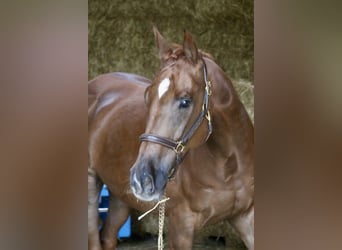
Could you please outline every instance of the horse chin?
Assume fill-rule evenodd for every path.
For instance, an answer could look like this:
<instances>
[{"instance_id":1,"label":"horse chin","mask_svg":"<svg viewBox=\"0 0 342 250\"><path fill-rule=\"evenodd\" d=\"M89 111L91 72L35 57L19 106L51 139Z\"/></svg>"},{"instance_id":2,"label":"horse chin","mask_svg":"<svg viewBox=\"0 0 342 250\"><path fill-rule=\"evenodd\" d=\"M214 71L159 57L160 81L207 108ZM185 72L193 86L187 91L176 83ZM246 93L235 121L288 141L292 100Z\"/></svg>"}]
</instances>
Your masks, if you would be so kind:
<instances>
[{"instance_id":1,"label":"horse chin","mask_svg":"<svg viewBox=\"0 0 342 250\"><path fill-rule=\"evenodd\" d=\"M134 191L136 190L133 190L133 193L136 198L142 201L148 202L155 201L159 201L162 196L160 193L147 194L143 193L139 194Z\"/></svg>"}]
</instances>

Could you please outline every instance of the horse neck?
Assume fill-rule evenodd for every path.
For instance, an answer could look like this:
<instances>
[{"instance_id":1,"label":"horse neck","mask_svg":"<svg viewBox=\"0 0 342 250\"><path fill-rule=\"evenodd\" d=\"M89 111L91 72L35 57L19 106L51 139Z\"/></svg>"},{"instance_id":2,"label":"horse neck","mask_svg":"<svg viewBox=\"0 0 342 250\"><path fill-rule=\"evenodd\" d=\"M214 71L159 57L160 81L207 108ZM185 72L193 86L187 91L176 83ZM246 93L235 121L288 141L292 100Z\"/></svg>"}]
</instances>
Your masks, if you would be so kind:
<instances>
[{"instance_id":1,"label":"horse neck","mask_svg":"<svg viewBox=\"0 0 342 250\"><path fill-rule=\"evenodd\" d=\"M211 151L215 153L215 157L221 157L226 158L233 153L240 154L240 157L248 161L252 161L253 157L254 133L253 125L246 110L240 100L231 82L220 67L216 63L209 59L206 59L206 62L208 70L208 76L212 83L213 89L213 93L210 99L210 109L212 114L213 126L213 132L207 144L212 149Z\"/></svg>"}]
</instances>

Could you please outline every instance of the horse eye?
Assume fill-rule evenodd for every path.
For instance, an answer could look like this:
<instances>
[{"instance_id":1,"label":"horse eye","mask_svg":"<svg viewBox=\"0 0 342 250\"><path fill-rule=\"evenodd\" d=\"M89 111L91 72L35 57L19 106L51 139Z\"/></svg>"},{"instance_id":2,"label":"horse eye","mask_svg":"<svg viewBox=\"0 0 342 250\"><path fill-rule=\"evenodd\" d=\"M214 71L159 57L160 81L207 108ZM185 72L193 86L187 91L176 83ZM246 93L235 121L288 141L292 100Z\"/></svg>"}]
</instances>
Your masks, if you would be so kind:
<instances>
[{"instance_id":1,"label":"horse eye","mask_svg":"<svg viewBox=\"0 0 342 250\"><path fill-rule=\"evenodd\" d=\"M189 107L191 103L191 99L189 98L182 98L180 99L179 108L187 108Z\"/></svg>"}]
</instances>

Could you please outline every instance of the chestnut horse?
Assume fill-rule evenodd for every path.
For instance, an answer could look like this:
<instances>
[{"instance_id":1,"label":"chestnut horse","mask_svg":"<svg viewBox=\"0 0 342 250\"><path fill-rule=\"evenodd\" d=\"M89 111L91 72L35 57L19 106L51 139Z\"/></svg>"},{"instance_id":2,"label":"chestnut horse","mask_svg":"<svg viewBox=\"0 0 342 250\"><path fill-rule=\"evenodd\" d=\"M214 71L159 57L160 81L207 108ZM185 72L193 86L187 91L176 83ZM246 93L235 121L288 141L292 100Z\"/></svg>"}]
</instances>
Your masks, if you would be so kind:
<instances>
[{"instance_id":1,"label":"chestnut horse","mask_svg":"<svg viewBox=\"0 0 342 250\"><path fill-rule=\"evenodd\" d=\"M128 217L130 208L144 212L149 209L164 195L170 198L166 205L166 215L169 219L168 237L170 249L192 249L194 232L207 225L227 219L238 233L248 249L254 249L254 173L253 169L254 145L254 131L252 123L232 84L223 71L214 61L211 56L198 50L191 34L185 31L183 45L169 44L154 26L155 38L161 62L161 66L152 82L144 77L126 73L115 73L102 75L89 82L88 89L89 162L88 173L88 249L115 249L117 245L116 235L119 229ZM105 182L110 192L109 213L100 237L98 231L98 215L97 210L100 187Z\"/></svg>"}]
</instances>

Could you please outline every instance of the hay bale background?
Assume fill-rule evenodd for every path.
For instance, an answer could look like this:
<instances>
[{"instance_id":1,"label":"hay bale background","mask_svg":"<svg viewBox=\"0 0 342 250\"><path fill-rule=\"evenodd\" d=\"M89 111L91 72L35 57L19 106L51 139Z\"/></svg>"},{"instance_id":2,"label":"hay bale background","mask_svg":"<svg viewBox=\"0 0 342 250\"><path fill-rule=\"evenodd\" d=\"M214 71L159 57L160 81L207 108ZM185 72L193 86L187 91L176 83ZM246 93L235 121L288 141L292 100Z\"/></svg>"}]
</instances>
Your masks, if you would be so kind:
<instances>
[{"instance_id":1,"label":"hay bale background","mask_svg":"<svg viewBox=\"0 0 342 250\"><path fill-rule=\"evenodd\" d=\"M117 71L131 72L145 76L151 79L159 66L152 29L152 23L156 24L161 33L171 42L182 43L183 39L183 30L187 29L193 34L199 48L213 55L216 61L233 81L239 93L244 92L242 99L249 113L253 118L253 69L254 65L253 4L253 0L198 0L194 1L178 0L129 0L88 0L88 67L89 65L88 76L90 80L99 74ZM242 86L236 84L239 82L249 83Z\"/></svg>"},{"instance_id":2,"label":"hay bale background","mask_svg":"<svg viewBox=\"0 0 342 250\"><path fill-rule=\"evenodd\" d=\"M198 47L212 54L217 62L231 78L253 81L253 0L244 1L238 0L198 0L194 1L178 0L147 0L143 1L137 0L88 0L89 16L88 20L89 40L89 79L99 74L114 71L125 71L137 73L152 78L160 63L157 59L152 30L152 23L155 23L160 31L169 41L181 43L183 38L183 32L184 28L190 31L195 37Z\"/></svg>"},{"instance_id":3,"label":"hay bale background","mask_svg":"<svg viewBox=\"0 0 342 250\"><path fill-rule=\"evenodd\" d=\"M184 27L194 35L198 48L212 54L216 61L232 80L250 116L254 119L253 76L254 49L253 26L253 0L198 0L194 1L178 0L88 0L88 68L88 78L91 79L100 74L117 71L131 72L145 76L151 79L159 66L152 28L152 23L156 24L161 33L171 42L182 43ZM153 225L145 223L144 230L153 231ZM227 225L223 227L217 227L216 235L222 231Z\"/></svg>"}]
</instances>

